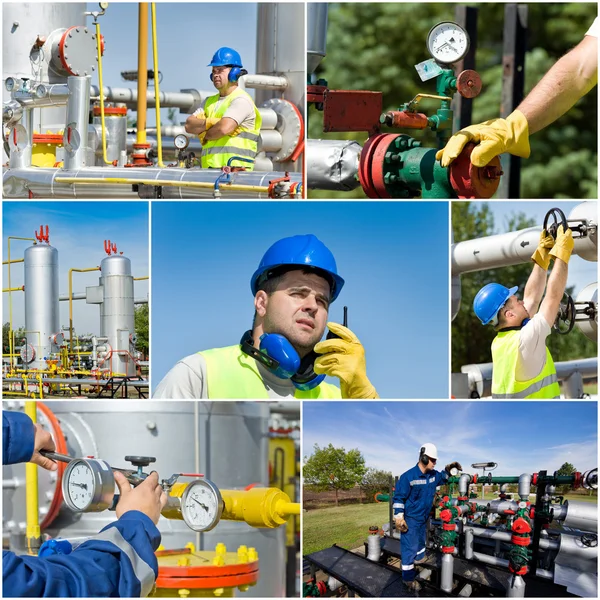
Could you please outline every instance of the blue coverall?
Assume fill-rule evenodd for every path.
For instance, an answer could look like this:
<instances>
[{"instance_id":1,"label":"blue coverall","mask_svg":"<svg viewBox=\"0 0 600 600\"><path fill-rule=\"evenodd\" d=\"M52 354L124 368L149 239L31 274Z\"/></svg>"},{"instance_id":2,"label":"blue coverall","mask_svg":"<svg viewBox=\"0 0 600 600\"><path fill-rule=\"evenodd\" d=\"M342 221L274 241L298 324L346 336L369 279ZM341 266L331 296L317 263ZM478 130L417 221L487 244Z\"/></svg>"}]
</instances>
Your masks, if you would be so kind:
<instances>
[{"instance_id":1,"label":"blue coverall","mask_svg":"<svg viewBox=\"0 0 600 600\"><path fill-rule=\"evenodd\" d=\"M432 508L436 487L445 483L449 476L446 471L440 472L432 470L422 474L418 464L402 474L396 485L393 497L393 505L394 515L403 514L408 528L407 532L401 534L401 550L402 576L403 580L409 582L415 580L416 572L414 566L414 561L423 559L425 555L426 522Z\"/></svg>"},{"instance_id":2,"label":"blue coverall","mask_svg":"<svg viewBox=\"0 0 600 600\"><path fill-rule=\"evenodd\" d=\"M158 564L154 552L160 544L161 535L151 519L142 512L133 510L125 513L118 520L104 528L98 535L82 544L69 555L57 555L42 558L3 551L3 597L134 597L147 596L151 591L158 572ZM34 427L30 418L22 413L3 411L3 465L30 461L34 448Z\"/></svg>"}]
</instances>

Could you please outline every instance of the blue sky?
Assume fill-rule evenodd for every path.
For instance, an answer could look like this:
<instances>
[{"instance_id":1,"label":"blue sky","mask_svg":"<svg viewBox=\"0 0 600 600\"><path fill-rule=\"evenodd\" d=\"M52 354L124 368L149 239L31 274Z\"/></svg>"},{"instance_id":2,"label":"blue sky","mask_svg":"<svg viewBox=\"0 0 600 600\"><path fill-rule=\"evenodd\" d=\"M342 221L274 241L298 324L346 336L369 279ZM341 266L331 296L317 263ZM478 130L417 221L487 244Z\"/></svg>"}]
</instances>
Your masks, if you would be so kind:
<instances>
[{"instance_id":1,"label":"blue sky","mask_svg":"<svg viewBox=\"0 0 600 600\"><path fill-rule=\"evenodd\" d=\"M41 224L49 226L49 241L59 251L59 294L68 294L68 272L70 268L91 268L99 265L105 255L104 240L109 239L117 244L117 249L131 260L133 277L149 276L148 204L144 202L106 201L100 202L86 201L43 202L19 201L3 202L2 229L3 261L7 258L7 236L34 237L34 232L39 230ZM73 301L73 314L76 330L81 333L99 333L99 307L82 301ZM73 289L74 293L85 292L85 287L98 285L100 272L73 273ZM24 325L24 301L22 292L17 292L13 295L13 328ZM25 250L32 243L25 241L11 241L11 258L22 258ZM11 286L16 287L23 285L23 263L11 267ZM134 281L134 298L148 298L149 281ZM69 325L68 301L59 302L61 326ZM3 299L3 323L10 319L6 293ZM7 285L7 266L3 264L3 282Z\"/></svg>"},{"instance_id":2,"label":"blue sky","mask_svg":"<svg viewBox=\"0 0 600 600\"><path fill-rule=\"evenodd\" d=\"M527 217L536 219L536 225L542 226L546 213L552 208L556 207L561 208L568 219L570 212L581 202L577 201L554 200L548 201L528 202L524 201L512 202L508 201L496 202L492 201L488 202L490 209L494 216L496 233L504 233L508 231L508 222L510 217L519 213L524 213ZM590 283L598 281L598 263L584 260L576 255L569 260L569 269L568 286L574 285L574 296ZM482 203L473 203L478 207ZM599 215L596 211L596 223Z\"/></svg>"},{"instance_id":3,"label":"blue sky","mask_svg":"<svg viewBox=\"0 0 600 600\"><path fill-rule=\"evenodd\" d=\"M331 249L337 261L338 271L347 283L330 311L329 319L341 323L344 305L348 305L349 326L365 346L368 374L382 398L446 398L448 391L448 204L444 202L272 202L152 202L153 241L152 250L153 287L152 305L153 386L157 384L178 359L200 350L238 343L244 330L250 328L253 315L253 296L250 290L250 278L267 248L278 239L291 235L313 233Z\"/></svg>"},{"instance_id":4,"label":"blue sky","mask_svg":"<svg viewBox=\"0 0 600 600\"><path fill-rule=\"evenodd\" d=\"M209 78L210 70L207 66L216 50L222 46L231 46L241 54L244 66L251 74L255 71L257 7L256 3L197 3L158 2L156 8L159 49L159 70L164 75L160 85L161 92L193 88L202 91L216 92ZM138 18L138 4L129 2L111 2L104 16L99 19L102 34L107 42L103 59L103 77L105 86L136 88L136 83L122 80L120 73L126 70L137 70ZM155 124L155 109L148 109L148 126L152 128ZM151 37L149 32L148 68L153 69ZM98 11L98 3L88 3L88 10ZM161 114L163 119L167 119L167 109L162 109ZM187 115L179 114L178 119L184 122ZM88 25L93 24L93 19L88 17ZM97 76L92 83L98 85Z\"/></svg>"},{"instance_id":5,"label":"blue sky","mask_svg":"<svg viewBox=\"0 0 600 600\"><path fill-rule=\"evenodd\" d=\"M303 402L303 457L311 454L315 443L322 447L330 444L348 449L358 448L365 458L367 466L390 471L397 476L416 464L420 446L427 441L437 444L440 468L457 459L466 472L476 472L469 465L478 462L496 461L499 466L493 473L499 475L518 475L524 472L555 471L565 462L571 462L579 471L597 467L597 402L491 402L372 402Z\"/></svg>"}]
</instances>

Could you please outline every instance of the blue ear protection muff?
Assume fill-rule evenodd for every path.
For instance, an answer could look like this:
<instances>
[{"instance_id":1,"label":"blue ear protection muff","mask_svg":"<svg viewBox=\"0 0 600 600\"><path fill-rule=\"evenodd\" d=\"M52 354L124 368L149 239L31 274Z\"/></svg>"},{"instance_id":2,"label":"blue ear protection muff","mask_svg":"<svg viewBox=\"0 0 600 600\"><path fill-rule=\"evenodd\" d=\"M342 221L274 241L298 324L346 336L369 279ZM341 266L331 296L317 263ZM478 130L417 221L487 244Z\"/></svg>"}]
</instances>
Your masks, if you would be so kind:
<instances>
[{"instance_id":1,"label":"blue ear protection muff","mask_svg":"<svg viewBox=\"0 0 600 600\"><path fill-rule=\"evenodd\" d=\"M242 68L237 67L233 66L228 75L228 81L232 83L236 83L240 77L248 74L247 70ZM211 71L210 76L210 80L213 81L213 75Z\"/></svg>"},{"instance_id":2,"label":"blue ear protection muff","mask_svg":"<svg viewBox=\"0 0 600 600\"><path fill-rule=\"evenodd\" d=\"M430 461L428 456L425 453L425 447L420 448L420 455L419 460L424 464L422 465L428 466Z\"/></svg>"},{"instance_id":3,"label":"blue ear protection muff","mask_svg":"<svg viewBox=\"0 0 600 600\"><path fill-rule=\"evenodd\" d=\"M242 351L259 362L281 379L290 379L295 387L303 391L308 391L318 386L325 378L325 374L317 375L314 371L314 361L318 355L313 351L302 359L289 341L282 334L263 334L260 339L260 349L255 348L253 344L252 329L244 333L240 342Z\"/></svg>"}]
</instances>

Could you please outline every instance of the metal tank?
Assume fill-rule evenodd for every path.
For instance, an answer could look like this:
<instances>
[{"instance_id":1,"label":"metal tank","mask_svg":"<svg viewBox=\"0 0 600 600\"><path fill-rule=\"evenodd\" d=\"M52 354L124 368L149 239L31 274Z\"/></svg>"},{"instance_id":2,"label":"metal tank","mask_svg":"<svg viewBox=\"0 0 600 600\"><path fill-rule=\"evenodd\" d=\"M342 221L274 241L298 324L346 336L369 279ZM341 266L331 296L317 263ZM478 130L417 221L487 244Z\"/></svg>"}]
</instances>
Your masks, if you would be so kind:
<instances>
[{"instance_id":1,"label":"metal tank","mask_svg":"<svg viewBox=\"0 0 600 600\"><path fill-rule=\"evenodd\" d=\"M100 264L101 276L99 280L100 285L86 288L86 303L100 305L100 337L105 346L98 346L100 368L110 368L113 373L130 376L136 374L137 366L133 358L135 325L134 320L134 288L130 259L120 255L112 255L104 258Z\"/></svg>"},{"instance_id":2,"label":"metal tank","mask_svg":"<svg viewBox=\"0 0 600 600\"><path fill-rule=\"evenodd\" d=\"M37 37L47 38L52 31L86 23L86 4L78 2L73 3L63 2L21 3L11 2L2 4L2 29L3 49L2 78L3 102L10 101L10 92L6 91L4 83L8 77L25 78L38 83L64 83L67 79L48 69L49 57L44 57L45 45L40 49L36 44ZM34 109L33 116L34 129L42 134L49 130L55 132L65 127L65 107L54 108Z\"/></svg>"},{"instance_id":3,"label":"metal tank","mask_svg":"<svg viewBox=\"0 0 600 600\"><path fill-rule=\"evenodd\" d=\"M596 309L595 315L591 318L585 319L581 316L578 316L576 323L580 330L590 339L597 342L598 336L598 316L597 312L598 306L598 286L597 282L588 284L583 290L581 290L578 294L575 300L577 304L575 309L582 307L584 304L593 303Z\"/></svg>"},{"instance_id":4,"label":"metal tank","mask_svg":"<svg viewBox=\"0 0 600 600\"><path fill-rule=\"evenodd\" d=\"M581 241L579 242L577 250L578 255L588 261L598 262L598 232L597 228L598 224L598 209L597 202L590 202L584 202L576 206L570 213L567 218L568 221L580 221L584 222L587 229L588 235L585 242Z\"/></svg>"},{"instance_id":5,"label":"metal tank","mask_svg":"<svg viewBox=\"0 0 600 600\"><path fill-rule=\"evenodd\" d=\"M59 302L58 255L57 249L48 244L43 243L28 247L24 253L25 318L26 342L21 351L21 359L28 369L46 369L46 361L53 353L58 352L63 337L60 331ZM15 340L16 347L20 346L20 340Z\"/></svg>"},{"instance_id":6,"label":"metal tank","mask_svg":"<svg viewBox=\"0 0 600 600\"><path fill-rule=\"evenodd\" d=\"M328 7L328 3L308 3L307 8L308 19L307 34L307 63L308 75L312 75L326 54Z\"/></svg>"},{"instance_id":7,"label":"metal tank","mask_svg":"<svg viewBox=\"0 0 600 600\"><path fill-rule=\"evenodd\" d=\"M121 152L127 152L127 107L123 106L117 106L113 107L107 107L105 111L105 118L107 158L110 161L118 161L121 156ZM96 143L95 154L96 160L95 162L96 166L104 166L102 142L102 123L100 107L95 106L93 109L93 125L96 133L95 138Z\"/></svg>"},{"instance_id":8,"label":"metal tank","mask_svg":"<svg viewBox=\"0 0 600 600\"><path fill-rule=\"evenodd\" d=\"M126 467L125 455L154 456L157 460L151 466L163 479L177 472L202 473L220 487L242 489L251 484L268 485L268 404L259 402L204 402L164 401L92 402L57 401L44 403L57 417L66 440L68 454L72 456L95 456L106 460L113 466ZM261 566L261 574L258 584L239 596L244 597L285 597L285 528L271 529L254 529L244 523L223 521L212 531L200 535L189 529L184 522L161 518L158 525L162 535L162 544L167 549L183 548L188 542L193 542L198 550L213 550L218 542L223 542L232 551L243 545L257 548ZM74 514L63 505L58 515L45 531L53 536L74 537L93 535L116 518L113 512ZM14 504L4 495L3 514L9 513L13 522L25 522L25 503ZM14 465L8 475L4 466L4 486L17 480L24 482L24 465ZM47 485L45 493L53 493Z\"/></svg>"}]
</instances>

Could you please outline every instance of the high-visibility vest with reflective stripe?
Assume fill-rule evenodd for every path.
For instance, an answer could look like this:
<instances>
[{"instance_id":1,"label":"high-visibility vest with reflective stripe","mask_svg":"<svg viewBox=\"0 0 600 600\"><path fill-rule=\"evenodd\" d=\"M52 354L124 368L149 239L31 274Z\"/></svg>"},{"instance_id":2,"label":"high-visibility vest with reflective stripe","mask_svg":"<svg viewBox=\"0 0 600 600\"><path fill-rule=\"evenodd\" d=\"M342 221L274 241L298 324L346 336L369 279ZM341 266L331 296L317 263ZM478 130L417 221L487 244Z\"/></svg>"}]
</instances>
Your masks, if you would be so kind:
<instances>
[{"instance_id":1,"label":"high-visibility vest with reflective stripe","mask_svg":"<svg viewBox=\"0 0 600 600\"><path fill-rule=\"evenodd\" d=\"M539 375L532 379L525 381L516 381L516 369L519 353L520 329L498 333L492 344L493 373L492 378L492 397L509 399L516 398L522 399L551 398L560 398L560 389L554 363L548 348L546 348L546 359L544 367Z\"/></svg>"},{"instance_id":2,"label":"high-visibility vest with reflective stripe","mask_svg":"<svg viewBox=\"0 0 600 600\"><path fill-rule=\"evenodd\" d=\"M268 399L269 395L259 371L255 360L242 352L239 345L207 350L199 353L205 358L206 366L208 394L208 399ZM331 384L323 382L314 389L307 391L295 390L294 397L298 399L341 399L340 389Z\"/></svg>"},{"instance_id":3,"label":"high-visibility vest with reflective stripe","mask_svg":"<svg viewBox=\"0 0 600 600\"><path fill-rule=\"evenodd\" d=\"M219 168L226 166L230 159L237 156L254 161L257 151L260 129L262 122L261 116L252 99L244 90L238 88L230 94L217 106L217 102L222 99L219 94L209 97L206 101L204 109L206 117L223 118L232 101L241 96L245 96L251 101L254 108L255 116L254 128L250 129L241 125L241 132L235 136L224 136L216 140L208 140L203 144L201 156L201 168ZM236 167L243 167L247 170L254 170L254 163L242 161L232 161L231 166Z\"/></svg>"}]
</instances>

